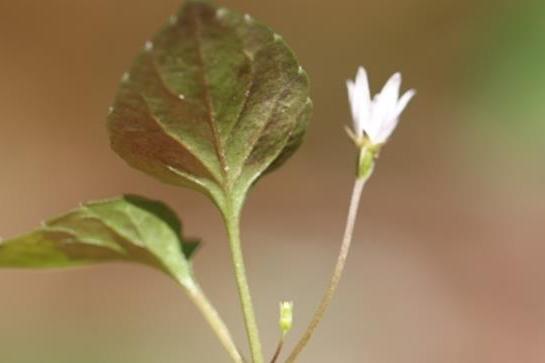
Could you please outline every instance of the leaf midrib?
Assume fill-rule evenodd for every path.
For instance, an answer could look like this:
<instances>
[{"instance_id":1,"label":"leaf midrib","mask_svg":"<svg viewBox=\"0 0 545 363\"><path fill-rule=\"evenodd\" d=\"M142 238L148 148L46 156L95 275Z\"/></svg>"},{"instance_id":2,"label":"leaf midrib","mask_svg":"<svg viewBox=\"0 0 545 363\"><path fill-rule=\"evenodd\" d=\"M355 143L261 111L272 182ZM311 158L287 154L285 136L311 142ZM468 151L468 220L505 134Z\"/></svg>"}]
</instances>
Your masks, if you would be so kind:
<instances>
[{"instance_id":1,"label":"leaf midrib","mask_svg":"<svg viewBox=\"0 0 545 363\"><path fill-rule=\"evenodd\" d=\"M222 175L224 179L222 185L225 189L225 185L229 168L226 161L225 152L216 124L214 108L209 89L209 81L206 72L206 66L205 59L202 48L201 22L196 10L192 10L190 14L193 19L194 29L193 33L197 49L198 69L199 67L204 93L204 101L206 105L207 114L206 118L212 134L214 147L219 160Z\"/></svg>"}]
</instances>

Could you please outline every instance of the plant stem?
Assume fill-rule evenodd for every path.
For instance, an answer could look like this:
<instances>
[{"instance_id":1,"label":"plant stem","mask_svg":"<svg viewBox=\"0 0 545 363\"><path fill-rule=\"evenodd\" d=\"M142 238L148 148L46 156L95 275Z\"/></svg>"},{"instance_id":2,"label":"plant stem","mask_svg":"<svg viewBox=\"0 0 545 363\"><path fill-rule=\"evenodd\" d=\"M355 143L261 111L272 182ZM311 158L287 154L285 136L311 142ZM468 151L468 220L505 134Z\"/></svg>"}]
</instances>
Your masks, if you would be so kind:
<instances>
[{"instance_id":1,"label":"plant stem","mask_svg":"<svg viewBox=\"0 0 545 363\"><path fill-rule=\"evenodd\" d=\"M238 289L241 304L245 322L246 331L248 338L253 363L264 363L258 328L247 278L242 249L240 235L240 213L229 206L225 211L224 218L229 239L232 257Z\"/></svg>"},{"instance_id":2,"label":"plant stem","mask_svg":"<svg viewBox=\"0 0 545 363\"><path fill-rule=\"evenodd\" d=\"M227 327L219 315L217 311L210 302L198 284L196 282L188 287L186 283L185 286L190 298L201 312L216 335L225 349L231 357L233 362L238 363L244 363L244 360L239 352Z\"/></svg>"},{"instance_id":3,"label":"plant stem","mask_svg":"<svg viewBox=\"0 0 545 363\"><path fill-rule=\"evenodd\" d=\"M281 337L276 350L270 363L276 363L279 357L284 345L284 336Z\"/></svg>"},{"instance_id":4,"label":"plant stem","mask_svg":"<svg viewBox=\"0 0 545 363\"><path fill-rule=\"evenodd\" d=\"M309 325L303 335L286 361L286 363L291 363L295 362L298 356L308 343L324 315L331 302L340 281L343 272L353 236L354 225L356 221L362 193L368 177L361 177L356 179L353 189L346 225L342 242L336 265L328 287Z\"/></svg>"}]
</instances>

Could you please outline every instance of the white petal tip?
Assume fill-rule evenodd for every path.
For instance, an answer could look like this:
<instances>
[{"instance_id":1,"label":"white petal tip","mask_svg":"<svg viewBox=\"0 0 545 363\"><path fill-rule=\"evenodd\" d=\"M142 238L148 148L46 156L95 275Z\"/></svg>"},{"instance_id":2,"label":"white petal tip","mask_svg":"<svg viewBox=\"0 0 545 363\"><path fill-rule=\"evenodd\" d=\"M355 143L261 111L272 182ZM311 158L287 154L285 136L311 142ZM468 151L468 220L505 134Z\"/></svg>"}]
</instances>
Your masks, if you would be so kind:
<instances>
[{"instance_id":1,"label":"white petal tip","mask_svg":"<svg viewBox=\"0 0 545 363\"><path fill-rule=\"evenodd\" d=\"M406 101L404 102L408 103L417 93L418 92L414 89L409 89L409 90L405 92L400 101L404 99L406 99Z\"/></svg>"},{"instance_id":2,"label":"white petal tip","mask_svg":"<svg viewBox=\"0 0 545 363\"><path fill-rule=\"evenodd\" d=\"M365 68L366 67L360 66L359 66L358 69L357 73L367 73L367 72Z\"/></svg>"},{"instance_id":3,"label":"white petal tip","mask_svg":"<svg viewBox=\"0 0 545 363\"><path fill-rule=\"evenodd\" d=\"M361 65L358 69L356 76L356 82L361 81L359 82L363 81L367 82L367 78L368 78L366 69L362 66Z\"/></svg>"},{"instance_id":4,"label":"white petal tip","mask_svg":"<svg viewBox=\"0 0 545 363\"><path fill-rule=\"evenodd\" d=\"M386 84L387 85L391 85L389 86L393 88L396 87L400 87L402 80L402 76L400 72L395 72L390 78Z\"/></svg>"}]
</instances>

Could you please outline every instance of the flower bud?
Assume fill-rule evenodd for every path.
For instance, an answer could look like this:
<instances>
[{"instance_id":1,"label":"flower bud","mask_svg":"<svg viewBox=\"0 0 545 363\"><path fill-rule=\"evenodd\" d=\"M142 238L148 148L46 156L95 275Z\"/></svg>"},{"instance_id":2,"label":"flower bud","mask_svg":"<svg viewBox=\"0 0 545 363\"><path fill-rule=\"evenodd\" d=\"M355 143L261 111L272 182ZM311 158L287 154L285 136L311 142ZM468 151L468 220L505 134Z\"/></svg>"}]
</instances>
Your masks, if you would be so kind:
<instances>
[{"instance_id":1,"label":"flower bud","mask_svg":"<svg viewBox=\"0 0 545 363\"><path fill-rule=\"evenodd\" d=\"M293 322L293 302L284 301L280 303L280 315L279 324L282 335L284 336L291 330Z\"/></svg>"}]
</instances>

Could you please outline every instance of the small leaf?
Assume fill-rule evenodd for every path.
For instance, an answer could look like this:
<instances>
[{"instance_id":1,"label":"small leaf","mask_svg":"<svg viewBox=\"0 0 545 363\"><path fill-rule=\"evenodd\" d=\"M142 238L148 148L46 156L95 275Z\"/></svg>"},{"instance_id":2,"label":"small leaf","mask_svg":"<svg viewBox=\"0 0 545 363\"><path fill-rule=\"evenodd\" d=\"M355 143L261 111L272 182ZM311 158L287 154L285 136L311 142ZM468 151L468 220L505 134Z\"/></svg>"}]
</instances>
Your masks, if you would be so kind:
<instances>
[{"instance_id":1,"label":"small leaf","mask_svg":"<svg viewBox=\"0 0 545 363\"><path fill-rule=\"evenodd\" d=\"M131 165L167 183L195 188L209 195L221 206L227 197L242 202L251 185L264 173L281 165L300 145L309 119L312 107L307 76L282 38L249 16L241 14L200 1L189 1L152 40L148 41L130 69L123 78L108 123L113 149Z\"/></svg>"},{"instance_id":2,"label":"small leaf","mask_svg":"<svg viewBox=\"0 0 545 363\"><path fill-rule=\"evenodd\" d=\"M76 210L47 222L40 228L28 234L0 242L0 267L26 267L33 268L66 267L113 261L136 262L150 266L166 273L184 285L192 284L192 269L189 260L197 245L196 241L186 240L181 236L181 224L174 212L163 203L132 195L128 195L107 201L87 203Z\"/></svg>"}]
</instances>

